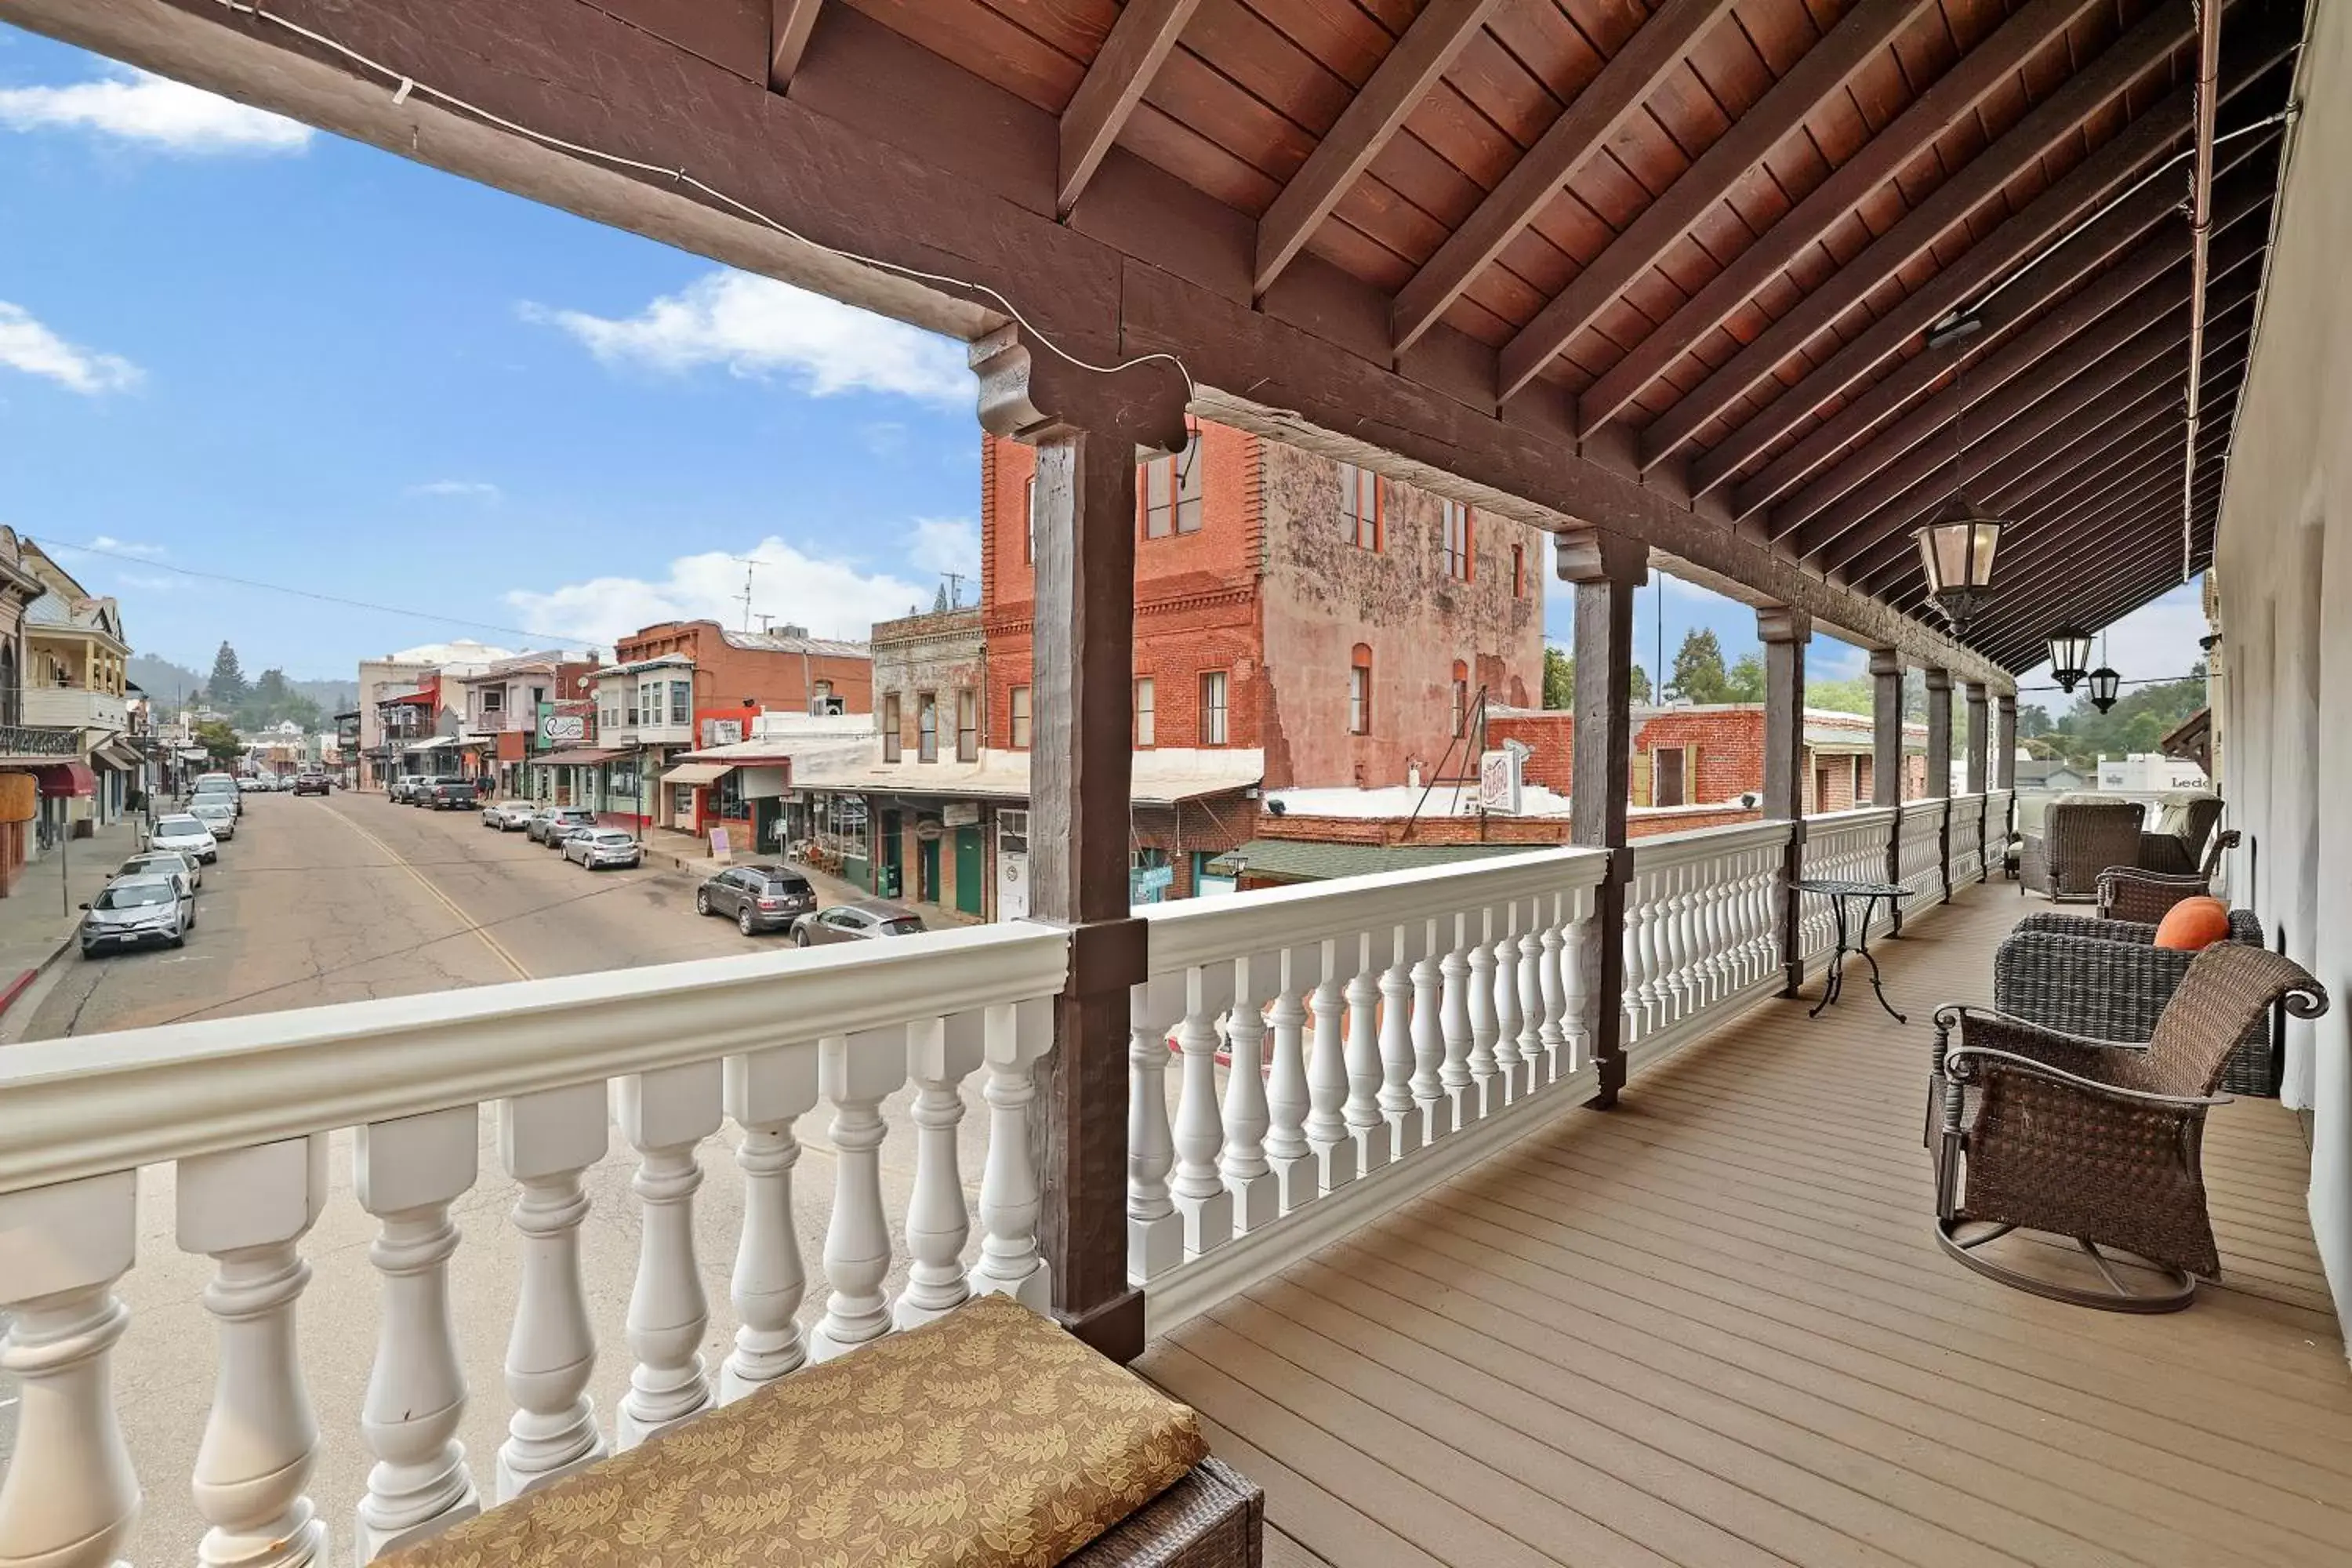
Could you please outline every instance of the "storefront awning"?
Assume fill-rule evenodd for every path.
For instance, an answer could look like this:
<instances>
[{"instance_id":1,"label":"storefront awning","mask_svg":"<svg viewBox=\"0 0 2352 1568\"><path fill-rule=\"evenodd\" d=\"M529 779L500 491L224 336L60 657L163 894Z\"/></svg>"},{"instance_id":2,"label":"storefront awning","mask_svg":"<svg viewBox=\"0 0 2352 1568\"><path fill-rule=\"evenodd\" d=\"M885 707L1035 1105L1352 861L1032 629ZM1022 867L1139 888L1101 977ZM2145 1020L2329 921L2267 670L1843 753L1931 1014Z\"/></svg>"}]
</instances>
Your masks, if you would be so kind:
<instances>
[{"instance_id":1,"label":"storefront awning","mask_svg":"<svg viewBox=\"0 0 2352 1568\"><path fill-rule=\"evenodd\" d=\"M405 752L417 752L454 747L459 743L455 737L444 736L412 743L401 749Z\"/></svg>"},{"instance_id":2,"label":"storefront awning","mask_svg":"<svg viewBox=\"0 0 2352 1568\"><path fill-rule=\"evenodd\" d=\"M41 765L37 770L42 795L54 798L94 795L97 782L93 771L85 763L76 761L63 763Z\"/></svg>"},{"instance_id":3,"label":"storefront awning","mask_svg":"<svg viewBox=\"0 0 2352 1568\"><path fill-rule=\"evenodd\" d=\"M111 741L92 752L92 760L120 771L129 771L140 767L143 760L136 749L121 741Z\"/></svg>"},{"instance_id":4,"label":"storefront awning","mask_svg":"<svg viewBox=\"0 0 2352 1568\"><path fill-rule=\"evenodd\" d=\"M693 763L675 766L660 775L660 782L666 784L681 785L706 785L713 783L733 769L733 764L720 763Z\"/></svg>"},{"instance_id":5,"label":"storefront awning","mask_svg":"<svg viewBox=\"0 0 2352 1568\"><path fill-rule=\"evenodd\" d=\"M620 751L590 749L572 752L558 752L546 753L535 759L536 763L568 766L598 765L626 754Z\"/></svg>"}]
</instances>

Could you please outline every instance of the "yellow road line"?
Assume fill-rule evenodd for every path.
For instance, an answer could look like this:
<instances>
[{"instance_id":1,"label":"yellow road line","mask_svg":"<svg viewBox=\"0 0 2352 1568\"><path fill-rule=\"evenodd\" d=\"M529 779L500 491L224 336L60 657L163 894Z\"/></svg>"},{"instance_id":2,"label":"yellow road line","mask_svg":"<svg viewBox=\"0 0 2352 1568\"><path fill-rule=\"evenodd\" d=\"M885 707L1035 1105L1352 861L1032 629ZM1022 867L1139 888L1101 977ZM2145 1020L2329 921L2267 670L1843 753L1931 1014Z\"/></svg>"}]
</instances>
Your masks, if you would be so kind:
<instances>
[{"instance_id":1,"label":"yellow road line","mask_svg":"<svg viewBox=\"0 0 2352 1568\"><path fill-rule=\"evenodd\" d=\"M331 805L324 807L345 823L355 832L384 853L485 944L520 979L528 980L533 977L505 946L431 881L386 841Z\"/></svg>"}]
</instances>

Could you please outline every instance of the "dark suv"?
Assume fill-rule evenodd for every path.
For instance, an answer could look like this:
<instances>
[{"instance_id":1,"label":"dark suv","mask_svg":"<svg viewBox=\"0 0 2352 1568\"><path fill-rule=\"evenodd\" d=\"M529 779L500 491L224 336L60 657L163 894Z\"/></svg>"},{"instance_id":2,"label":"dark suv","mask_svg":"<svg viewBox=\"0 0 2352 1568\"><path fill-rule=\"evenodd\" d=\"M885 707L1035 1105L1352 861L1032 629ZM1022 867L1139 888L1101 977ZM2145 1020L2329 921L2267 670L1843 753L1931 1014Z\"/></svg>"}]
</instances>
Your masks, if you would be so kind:
<instances>
[{"instance_id":1,"label":"dark suv","mask_svg":"<svg viewBox=\"0 0 2352 1568\"><path fill-rule=\"evenodd\" d=\"M698 914L731 916L745 936L764 930L787 930L795 919L817 908L815 890L803 876L780 865L754 865L730 868L711 878L698 889L695 903Z\"/></svg>"},{"instance_id":2,"label":"dark suv","mask_svg":"<svg viewBox=\"0 0 2352 1568\"><path fill-rule=\"evenodd\" d=\"M415 804L436 811L453 808L474 809L479 805L477 785L473 780L458 779L435 781L419 788L414 796Z\"/></svg>"}]
</instances>

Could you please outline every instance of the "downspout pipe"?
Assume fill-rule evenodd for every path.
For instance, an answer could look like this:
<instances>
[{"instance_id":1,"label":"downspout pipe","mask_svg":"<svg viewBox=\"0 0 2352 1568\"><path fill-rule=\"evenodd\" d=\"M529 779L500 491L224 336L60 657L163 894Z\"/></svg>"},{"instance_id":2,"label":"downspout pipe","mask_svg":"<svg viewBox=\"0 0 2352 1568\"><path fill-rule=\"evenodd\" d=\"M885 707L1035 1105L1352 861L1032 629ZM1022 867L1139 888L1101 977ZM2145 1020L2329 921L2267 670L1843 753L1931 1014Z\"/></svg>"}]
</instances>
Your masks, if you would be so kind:
<instances>
[{"instance_id":1,"label":"downspout pipe","mask_svg":"<svg viewBox=\"0 0 2352 1568\"><path fill-rule=\"evenodd\" d=\"M2190 202L2191 239L2190 321L2183 482L2182 545L2182 581L2187 582L2192 574L2197 452L2202 398L2202 359L2206 325L2221 21L2221 0L2198 0L2198 24L2194 157Z\"/></svg>"}]
</instances>

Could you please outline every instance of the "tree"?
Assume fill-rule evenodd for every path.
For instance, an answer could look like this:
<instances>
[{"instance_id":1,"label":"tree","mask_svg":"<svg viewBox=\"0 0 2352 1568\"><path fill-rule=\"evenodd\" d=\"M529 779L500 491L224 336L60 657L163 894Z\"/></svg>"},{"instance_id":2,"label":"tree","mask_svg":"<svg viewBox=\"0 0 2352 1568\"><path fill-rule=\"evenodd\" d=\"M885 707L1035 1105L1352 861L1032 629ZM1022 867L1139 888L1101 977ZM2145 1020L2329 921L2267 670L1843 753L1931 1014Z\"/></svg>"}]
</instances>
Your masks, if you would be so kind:
<instances>
[{"instance_id":1,"label":"tree","mask_svg":"<svg viewBox=\"0 0 2352 1568\"><path fill-rule=\"evenodd\" d=\"M1718 703L1729 700L1727 673L1720 644L1712 630L1701 628L1689 631L1675 658L1667 693L1677 700L1698 703Z\"/></svg>"},{"instance_id":2,"label":"tree","mask_svg":"<svg viewBox=\"0 0 2352 1568\"><path fill-rule=\"evenodd\" d=\"M2052 718L2046 710L2038 704L2021 704L2016 710L2016 726L2018 737L2021 740L2035 740L2051 734L2053 726Z\"/></svg>"},{"instance_id":3,"label":"tree","mask_svg":"<svg viewBox=\"0 0 2352 1568\"><path fill-rule=\"evenodd\" d=\"M1630 703L1645 704L1652 700L1652 687L1649 676L1641 665L1637 663L1630 667L1628 687L1628 697Z\"/></svg>"},{"instance_id":4,"label":"tree","mask_svg":"<svg viewBox=\"0 0 2352 1568\"><path fill-rule=\"evenodd\" d=\"M1742 703L1761 703L1766 698L1766 674L1762 658L1754 652L1743 656L1733 664L1727 675L1725 700Z\"/></svg>"},{"instance_id":5,"label":"tree","mask_svg":"<svg viewBox=\"0 0 2352 1568\"><path fill-rule=\"evenodd\" d=\"M1808 679L1803 697L1809 707L1870 716L1874 710L1874 683L1868 676L1843 679Z\"/></svg>"},{"instance_id":6,"label":"tree","mask_svg":"<svg viewBox=\"0 0 2352 1568\"><path fill-rule=\"evenodd\" d=\"M196 743L204 749L216 766L226 766L240 755L244 748L233 726L225 720L207 720L197 723L194 732Z\"/></svg>"},{"instance_id":7,"label":"tree","mask_svg":"<svg viewBox=\"0 0 2352 1568\"><path fill-rule=\"evenodd\" d=\"M1558 647L1547 646L1545 652L1541 705L1545 710L1564 710L1572 709L1574 704L1574 659Z\"/></svg>"},{"instance_id":8,"label":"tree","mask_svg":"<svg viewBox=\"0 0 2352 1568\"><path fill-rule=\"evenodd\" d=\"M233 710L244 702L249 692L236 655L231 645L226 640L220 645L207 686L207 695L212 706L226 710Z\"/></svg>"}]
</instances>

